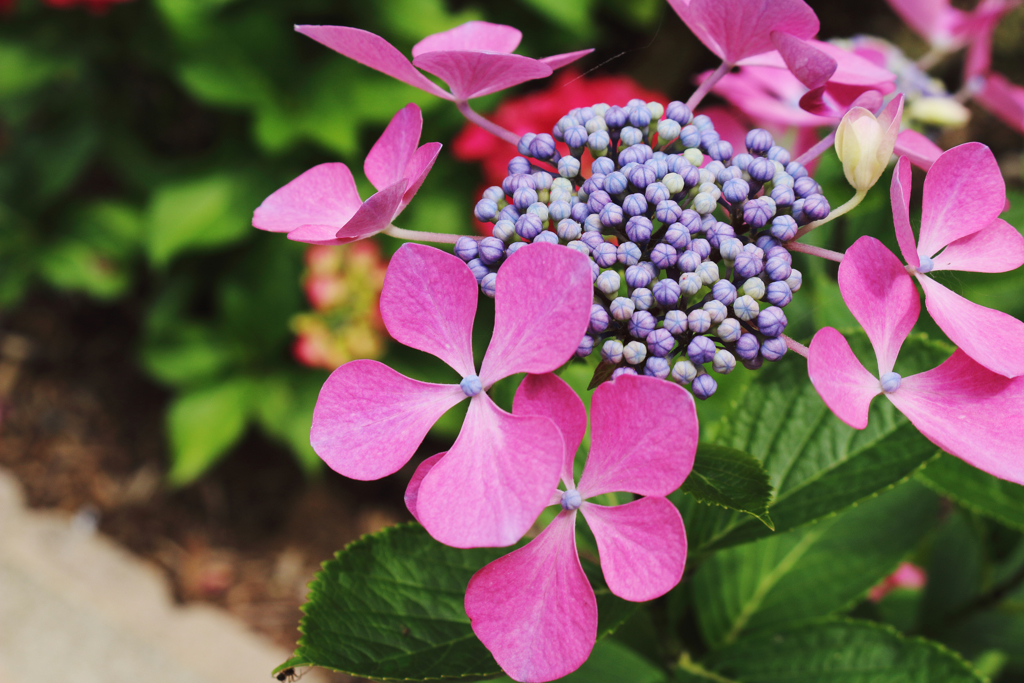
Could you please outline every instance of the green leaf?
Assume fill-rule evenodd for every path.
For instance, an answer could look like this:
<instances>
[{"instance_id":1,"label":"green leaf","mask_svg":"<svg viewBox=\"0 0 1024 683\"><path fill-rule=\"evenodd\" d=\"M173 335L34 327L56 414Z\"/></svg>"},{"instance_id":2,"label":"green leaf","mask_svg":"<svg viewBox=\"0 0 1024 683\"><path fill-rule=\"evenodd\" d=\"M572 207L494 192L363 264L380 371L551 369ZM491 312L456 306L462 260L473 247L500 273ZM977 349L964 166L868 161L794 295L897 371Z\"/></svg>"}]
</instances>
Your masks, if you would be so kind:
<instances>
[{"instance_id":1,"label":"green leaf","mask_svg":"<svg viewBox=\"0 0 1024 683\"><path fill-rule=\"evenodd\" d=\"M742 633L780 627L802 620L828 616L851 606L882 578L889 574L938 519L938 497L916 482L908 482L893 490L858 505L837 516L786 533L776 534L752 543L719 551L711 555L693 578L693 591L698 622L705 639L713 648L734 642Z\"/></svg>"},{"instance_id":2,"label":"green leaf","mask_svg":"<svg viewBox=\"0 0 1024 683\"><path fill-rule=\"evenodd\" d=\"M7 42L0 42L0 99L22 94L44 85L62 72L69 70L69 65L55 59L44 52L33 52L24 45Z\"/></svg>"},{"instance_id":3,"label":"green leaf","mask_svg":"<svg viewBox=\"0 0 1024 683\"><path fill-rule=\"evenodd\" d=\"M253 384L246 378L238 378L210 387L176 396L169 409L167 419L173 462L168 477L173 485L184 485L193 481L205 472L241 438L247 425Z\"/></svg>"},{"instance_id":4,"label":"green leaf","mask_svg":"<svg viewBox=\"0 0 1024 683\"><path fill-rule=\"evenodd\" d=\"M436 542L416 523L396 526L353 542L324 565L312 582L300 627L301 637L289 666L317 666L377 680L478 680L498 676L502 672L482 643L475 637L464 609L464 592L472 575L486 564L510 552L508 548L455 549ZM628 617L635 605L611 596L606 588L596 588L599 614L598 637L608 634Z\"/></svg>"},{"instance_id":5,"label":"green leaf","mask_svg":"<svg viewBox=\"0 0 1024 683\"><path fill-rule=\"evenodd\" d=\"M1024 531L1024 486L996 478L976 468L953 456L944 454L930 462L917 475L918 479L934 490L973 512L989 517L1004 525L1019 531Z\"/></svg>"},{"instance_id":6,"label":"green leaf","mask_svg":"<svg viewBox=\"0 0 1024 683\"><path fill-rule=\"evenodd\" d=\"M314 474L322 470L324 463L310 446L310 433L313 410L326 374L310 372L306 373L280 373L264 379L260 384L260 391L253 397L255 411L260 424L268 434L289 446L303 470L310 474Z\"/></svg>"},{"instance_id":7,"label":"green leaf","mask_svg":"<svg viewBox=\"0 0 1024 683\"><path fill-rule=\"evenodd\" d=\"M172 333L163 335L149 335L143 345L141 352L143 366L150 375L160 382L173 387L186 387L209 383L232 363L233 358L232 349L208 326L182 320Z\"/></svg>"},{"instance_id":8,"label":"green leaf","mask_svg":"<svg viewBox=\"0 0 1024 683\"><path fill-rule=\"evenodd\" d=\"M830 412L807 378L806 361L792 353L781 361L760 371L732 412L719 424L714 443L747 452L763 463L776 494L768 510L777 531L786 531L843 509L910 476L924 462L939 450L917 431L885 397L877 397L871 407L868 427L862 431L849 428ZM771 533L764 525L748 515L695 505L682 505L692 548L724 547L758 539ZM937 366L949 353L948 347L914 335L904 344L896 370L905 376ZM855 351L867 351L869 367L874 363L865 335L859 333L846 335Z\"/></svg>"},{"instance_id":9,"label":"green leaf","mask_svg":"<svg viewBox=\"0 0 1024 683\"><path fill-rule=\"evenodd\" d=\"M891 683L986 683L959 654L937 643L920 638L907 638L888 626L860 620L837 619L810 623L796 627L771 631L741 640L729 647L714 653L702 663L702 667L722 678L695 678L678 677L678 681L700 680L751 683Z\"/></svg>"},{"instance_id":10,"label":"green leaf","mask_svg":"<svg viewBox=\"0 0 1024 683\"><path fill-rule=\"evenodd\" d=\"M567 30L576 35L589 35L593 33L594 29L592 20L594 0L577 0L573 2L551 2L547 0L524 0L524 3L561 28Z\"/></svg>"},{"instance_id":11,"label":"green leaf","mask_svg":"<svg viewBox=\"0 0 1024 683\"><path fill-rule=\"evenodd\" d=\"M760 520L769 528L775 530L768 513L768 505L772 495L772 488L762 463L745 452L714 445L700 444L697 450L695 462L680 491L691 495L699 502L711 505L717 505L748 514Z\"/></svg>"},{"instance_id":12,"label":"green leaf","mask_svg":"<svg viewBox=\"0 0 1024 683\"><path fill-rule=\"evenodd\" d=\"M55 245L43 253L39 263L40 273L49 284L58 289L83 292L99 300L109 300L117 297L125 292L131 283L128 272L119 264L106 257L90 246L76 239L67 239Z\"/></svg>"}]
</instances>

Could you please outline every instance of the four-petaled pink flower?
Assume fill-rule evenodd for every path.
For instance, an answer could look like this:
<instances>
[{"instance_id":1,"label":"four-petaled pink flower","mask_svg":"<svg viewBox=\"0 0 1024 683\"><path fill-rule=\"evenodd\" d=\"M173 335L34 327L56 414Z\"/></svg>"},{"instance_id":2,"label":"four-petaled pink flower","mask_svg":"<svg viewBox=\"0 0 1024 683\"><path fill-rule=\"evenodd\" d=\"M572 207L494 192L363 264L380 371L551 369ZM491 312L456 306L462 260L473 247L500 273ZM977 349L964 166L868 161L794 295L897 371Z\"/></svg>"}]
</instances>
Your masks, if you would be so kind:
<instances>
[{"instance_id":1,"label":"four-petaled pink flower","mask_svg":"<svg viewBox=\"0 0 1024 683\"><path fill-rule=\"evenodd\" d=\"M542 533L524 547L480 569L470 581L464 603L474 631L506 673L519 682L551 681L575 670L587 659L596 641L597 601L577 555L575 536L576 511L582 512L596 540L605 581L614 595L636 602L652 600L670 590L681 579L686 557L686 536L679 510L664 497L680 486L692 468L699 433L693 397L680 386L651 377L624 375L597 388L591 403L591 450L578 486L573 483L572 462L586 429L586 410L574 391L554 375L527 376L516 394L513 411L517 415L547 415L557 423L565 440L566 459L561 473L566 491L555 490L551 504L561 503L562 510ZM622 506L606 507L585 500L606 493L623 491L645 496Z\"/></svg>"},{"instance_id":2,"label":"four-petaled pink flower","mask_svg":"<svg viewBox=\"0 0 1024 683\"><path fill-rule=\"evenodd\" d=\"M1005 185L996 160L987 146L972 141L946 151L933 164L925 179L920 234L916 244L909 216L911 173L909 162L902 158L898 161L891 183L891 199L896 235L903 257L924 291L927 310L947 336L970 357L993 372L1012 377L1024 374L1024 323L1004 313L974 304L925 275L937 270L954 270L974 272L1004 272L1024 265L1024 237L1012 226L998 218L1006 203Z\"/></svg>"},{"instance_id":3,"label":"four-petaled pink flower","mask_svg":"<svg viewBox=\"0 0 1024 683\"><path fill-rule=\"evenodd\" d=\"M945 451L994 476L1024 485L1024 400L1024 377L1010 379L986 369L960 349L937 368L905 378L893 371L898 352L916 322L920 311L920 296L897 257L875 238L864 236L847 251L839 267L839 285L844 301L866 332L878 360L878 376L871 374L857 359L844 337L832 327L819 330L809 346L808 373L812 383L828 407L845 423L860 430L867 426L869 406L874 396L883 393L907 417L922 434Z\"/></svg>"},{"instance_id":4,"label":"four-petaled pink flower","mask_svg":"<svg viewBox=\"0 0 1024 683\"><path fill-rule=\"evenodd\" d=\"M522 38L521 32L513 27L481 21L471 21L452 29L426 37L412 48L412 63L386 40L372 33L354 27L305 25L296 27L297 31L354 60L403 82L447 100L463 102L508 88L527 81L550 76L553 70L566 65L593 51L589 49L537 59L512 54ZM445 91L417 70L422 69L436 76L449 86L451 92Z\"/></svg>"},{"instance_id":5,"label":"four-petaled pink flower","mask_svg":"<svg viewBox=\"0 0 1024 683\"><path fill-rule=\"evenodd\" d=\"M401 213L417 192L433 165L442 145L435 142L418 146L422 127L422 113L415 104L410 104L397 112L381 136L371 149L364 163L364 173L378 191L364 202L360 198L351 171L344 163L326 163L313 167L270 195L254 212L253 227L272 232L286 232L289 239L312 244L341 244L369 237L388 228L395 217Z\"/></svg>"},{"instance_id":6,"label":"four-petaled pink flower","mask_svg":"<svg viewBox=\"0 0 1024 683\"><path fill-rule=\"evenodd\" d=\"M575 251L551 244L530 244L510 256L497 272L494 332L477 376L472 351L472 331L479 287L471 272L458 257L424 245L405 244L392 256L381 295L380 312L388 332L396 341L439 357L463 377L459 385L432 384L409 379L381 363L367 360L350 362L338 368L324 384L314 410L311 437L312 448L334 470L353 479L372 480L391 474L408 462L433 424L450 408L470 396L467 417L453 446L417 483L416 516L436 540L455 547L504 546L518 541L548 503L561 469L564 448L558 429L547 417L509 414L500 409L485 392L496 382L515 373L549 373L571 358L588 326L593 296L589 259Z\"/></svg>"}]
</instances>

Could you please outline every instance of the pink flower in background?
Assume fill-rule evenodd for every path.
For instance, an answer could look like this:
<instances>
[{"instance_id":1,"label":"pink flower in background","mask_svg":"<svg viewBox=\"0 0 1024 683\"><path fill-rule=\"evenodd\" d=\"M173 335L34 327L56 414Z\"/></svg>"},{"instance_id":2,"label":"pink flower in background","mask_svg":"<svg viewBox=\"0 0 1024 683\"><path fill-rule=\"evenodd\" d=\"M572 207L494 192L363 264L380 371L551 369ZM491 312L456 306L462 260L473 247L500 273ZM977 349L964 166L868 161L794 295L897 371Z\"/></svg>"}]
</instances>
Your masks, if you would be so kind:
<instances>
[{"instance_id":1,"label":"pink flower in background","mask_svg":"<svg viewBox=\"0 0 1024 683\"><path fill-rule=\"evenodd\" d=\"M984 79L981 86L974 99L986 109L1013 129L1024 133L1024 88L1011 82L999 73L989 73Z\"/></svg>"},{"instance_id":2,"label":"pink flower in background","mask_svg":"<svg viewBox=\"0 0 1024 683\"><path fill-rule=\"evenodd\" d=\"M876 603L881 601L884 597L895 590L904 590L919 591L927 585L927 575L924 569L909 562L902 562L895 571L878 584L870 589L868 596L869 600Z\"/></svg>"},{"instance_id":3,"label":"pink flower in background","mask_svg":"<svg viewBox=\"0 0 1024 683\"><path fill-rule=\"evenodd\" d=\"M1024 237L1012 226L997 217L1006 205L1005 185L996 160L987 146L973 142L952 148L941 155L928 172L924 183L922 219L919 238L915 241L909 214L911 171L907 159L899 159L891 184L891 198L896 235L903 257L924 291L927 310L946 335L970 357L993 372L1012 377L1024 374L1024 323L1004 313L972 303L928 276L932 271L1006 272L1024 264Z\"/></svg>"},{"instance_id":4,"label":"pink flower in background","mask_svg":"<svg viewBox=\"0 0 1024 683\"><path fill-rule=\"evenodd\" d=\"M312 244L341 244L365 238L381 232L401 213L417 192L432 167L441 148L441 143L428 143L418 147L422 126L422 113L415 104L410 104L397 112L379 139L370 150L364 163L364 171L371 184L379 191L364 202L360 198L351 171L344 163L326 163L315 166L269 196L254 212L253 227L273 232L286 232L289 239Z\"/></svg>"},{"instance_id":5,"label":"pink flower in background","mask_svg":"<svg viewBox=\"0 0 1024 683\"><path fill-rule=\"evenodd\" d=\"M983 40L985 35L1003 15L1018 4L1018 0L982 0L973 11L968 12L953 7L949 0L887 0L892 8L910 28L929 43L932 48L944 52L952 52L979 40Z\"/></svg>"},{"instance_id":6,"label":"pink flower in background","mask_svg":"<svg viewBox=\"0 0 1024 683\"><path fill-rule=\"evenodd\" d=\"M679 510L664 497L680 486L692 468L699 434L694 400L682 387L651 377L624 375L597 388L591 403L591 450L577 488L572 477L573 459L586 430L586 411L576 393L555 375L527 376L515 396L514 415L546 415L556 422L565 441L566 456L561 473L566 491L555 490L550 503L563 507L551 524L529 544L482 568L471 578L464 603L474 631L509 676L518 681L537 682L555 680L577 669L587 659L596 641L597 600L579 561L575 539L576 513L582 512L596 539L605 581L613 594L630 601L648 601L666 593L681 580L686 557L686 536ZM621 490L645 497L611 508L586 501L592 497Z\"/></svg>"},{"instance_id":7,"label":"pink flower in background","mask_svg":"<svg viewBox=\"0 0 1024 683\"><path fill-rule=\"evenodd\" d=\"M357 28L340 26L296 26L297 31L354 60L403 82L447 100L462 102L502 90L527 81L550 76L553 71L591 53L592 49L534 59L512 53L521 41L522 33L514 27L480 21L471 21L446 31L428 36L412 47L412 63L386 40L372 33ZM450 92L444 90L421 73L419 68L438 77L449 86Z\"/></svg>"},{"instance_id":8,"label":"pink flower in background","mask_svg":"<svg viewBox=\"0 0 1024 683\"><path fill-rule=\"evenodd\" d=\"M925 437L947 452L988 473L1024 485L1024 431L1020 427L1024 418L1024 378L1011 379L990 371L959 349L939 367L905 378L893 371L899 350L919 317L920 302L917 290L897 257L875 238L863 236L846 253L839 267L839 284L843 299L867 334L879 362L876 376L862 366L843 336L833 328L818 330L809 347L808 374L815 388L828 407L845 423L859 430L867 426L869 406L874 397L883 393Z\"/></svg>"},{"instance_id":9,"label":"pink flower in background","mask_svg":"<svg viewBox=\"0 0 1024 683\"><path fill-rule=\"evenodd\" d=\"M379 306L388 332L396 341L439 357L463 378L460 384L433 384L412 380L376 361L354 361L338 368L323 385L314 413L310 440L315 451L335 471L358 480L378 479L398 470L411 458L434 423L449 409L467 397L471 399L466 419L455 443L444 457L434 456L431 469L420 477L415 515L435 539L455 547L502 546L514 543L525 533L549 501L563 462L563 442L556 426L545 417L504 413L485 392L497 381L516 373L548 373L571 358L588 326L592 297L592 278L587 257L555 244L531 244L519 250L497 270L494 331L478 375L473 360L472 331L479 289L472 273L458 257L424 245L404 244L391 259Z\"/></svg>"}]
</instances>

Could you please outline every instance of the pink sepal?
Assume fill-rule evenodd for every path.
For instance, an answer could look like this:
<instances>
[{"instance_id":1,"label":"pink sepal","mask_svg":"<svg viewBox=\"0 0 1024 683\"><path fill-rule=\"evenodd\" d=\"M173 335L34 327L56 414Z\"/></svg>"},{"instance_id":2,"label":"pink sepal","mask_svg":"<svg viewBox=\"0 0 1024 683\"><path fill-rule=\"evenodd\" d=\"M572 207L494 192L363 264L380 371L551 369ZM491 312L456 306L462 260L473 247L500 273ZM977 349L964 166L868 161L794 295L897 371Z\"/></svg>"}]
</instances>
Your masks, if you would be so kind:
<instances>
[{"instance_id":1,"label":"pink sepal","mask_svg":"<svg viewBox=\"0 0 1024 683\"><path fill-rule=\"evenodd\" d=\"M417 149L422 129L422 113L417 105L410 103L395 114L380 137L369 151L364 162L364 173L373 186L379 191L391 186L406 177L406 169Z\"/></svg>"},{"instance_id":2,"label":"pink sepal","mask_svg":"<svg viewBox=\"0 0 1024 683\"><path fill-rule=\"evenodd\" d=\"M432 168L442 147L442 143L432 142L420 146L416 151L405 169L405 178L409 184L403 196L399 211L403 210L417 193L426 177Z\"/></svg>"},{"instance_id":3,"label":"pink sepal","mask_svg":"<svg viewBox=\"0 0 1024 683\"><path fill-rule=\"evenodd\" d=\"M402 202L408 183L403 179L391 186L369 197L356 212L354 216L337 231L336 237L341 240L351 241L371 236L380 232L389 226L402 207Z\"/></svg>"},{"instance_id":4,"label":"pink sepal","mask_svg":"<svg viewBox=\"0 0 1024 683\"><path fill-rule=\"evenodd\" d=\"M996 219L992 224L974 233L953 242L935 257L933 270L950 270L992 273L1006 272L1024 265L1024 236L1014 227L1002 219Z\"/></svg>"},{"instance_id":5,"label":"pink sepal","mask_svg":"<svg viewBox=\"0 0 1024 683\"><path fill-rule=\"evenodd\" d=\"M933 164L943 152L941 148L924 135L912 129L905 129L898 134L894 150L895 155L907 157L913 165L926 171L930 169ZM907 191L909 195L909 185Z\"/></svg>"},{"instance_id":6,"label":"pink sepal","mask_svg":"<svg viewBox=\"0 0 1024 683\"><path fill-rule=\"evenodd\" d=\"M449 86L455 101L464 101L489 94L530 80L547 77L552 74L552 68L544 63L521 55L468 51L446 51L421 54L412 60L415 66L437 76Z\"/></svg>"},{"instance_id":7,"label":"pink sepal","mask_svg":"<svg viewBox=\"0 0 1024 683\"><path fill-rule=\"evenodd\" d=\"M575 488L573 473L573 463L586 431L587 423L587 413L582 401L569 385L551 372L540 375L527 375L520 385L514 397L513 414L520 415L537 415L546 417L553 421L563 437L565 448L565 457L561 474L562 480L568 488Z\"/></svg>"},{"instance_id":8,"label":"pink sepal","mask_svg":"<svg viewBox=\"0 0 1024 683\"><path fill-rule=\"evenodd\" d=\"M899 349L919 317L920 309L920 298L912 279L896 256L874 237L864 236L856 241L846 253L839 267L838 278L841 294L851 312L864 329L876 353L880 376L892 371Z\"/></svg>"},{"instance_id":9,"label":"pink sepal","mask_svg":"<svg viewBox=\"0 0 1024 683\"><path fill-rule=\"evenodd\" d=\"M522 537L549 503L551 491L557 487L563 461L563 438L553 422L545 417L512 415L498 408L486 393L482 393L472 398L461 432L446 456L434 465L421 482L417 500L417 515L422 524L436 540L455 548L510 546Z\"/></svg>"},{"instance_id":10,"label":"pink sepal","mask_svg":"<svg viewBox=\"0 0 1024 683\"><path fill-rule=\"evenodd\" d=\"M1011 82L1000 73L991 73L984 79L984 86L974 99L1013 129L1019 132L1024 132L1024 88Z\"/></svg>"},{"instance_id":11,"label":"pink sepal","mask_svg":"<svg viewBox=\"0 0 1024 683\"><path fill-rule=\"evenodd\" d=\"M929 439L947 452L992 475L1019 484L1024 484L1024 391L1024 378L1009 379L986 369L959 350L939 367L917 375L903 378L900 388L888 398Z\"/></svg>"},{"instance_id":12,"label":"pink sepal","mask_svg":"<svg viewBox=\"0 0 1024 683\"><path fill-rule=\"evenodd\" d=\"M578 558L574 532L576 512L562 511L541 534L527 545L485 566L471 578L466 592L465 608L474 632L492 654L501 668L514 680L527 683L539 683L558 679L578 669L588 658L596 640L597 628L597 609L596 598Z\"/></svg>"},{"instance_id":13,"label":"pink sepal","mask_svg":"<svg viewBox=\"0 0 1024 683\"><path fill-rule=\"evenodd\" d=\"M538 60L549 66L553 70L559 69L593 52L593 48L582 50L545 57Z\"/></svg>"},{"instance_id":14,"label":"pink sepal","mask_svg":"<svg viewBox=\"0 0 1024 683\"><path fill-rule=\"evenodd\" d=\"M1005 313L978 305L960 296L927 276L917 276L925 294L925 301L928 312L951 341L977 362L995 373L1008 377L1015 377L1024 374L1024 323Z\"/></svg>"},{"instance_id":15,"label":"pink sepal","mask_svg":"<svg viewBox=\"0 0 1024 683\"><path fill-rule=\"evenodd\" d=\"M356 360L341 366L332 373L321 389L313 414L311 433L311 444L314 450L332 469L345 476L360 480L378 479L398 470L410 459L433 424L449 409L466 397L458 385L431 384L407 378L381 363L369 360Z\"/></svg>"},{"instance_id":16,"label":"pink sepal","mask_svg":"<svg viewBox=\"0 0 1024 683\"><path fill-rule=\"evenodd\" d=\"M485 51L499 53L512 53L521 42L522 33L514 27L482 21L469 21L446 31L428 36L413 46L411 53L414 58L426 53L433 52L462 50L469 51Z\"/></svg>"},{"instance_id":17,"label":"pink sepal","mask_svg":"<svg viewBox=\"0 0 1024 683\"><path fill-rule=\"evenodd\" d=\"M472 329L477 306L478 286L470 270L461 259L433 247L407 242L397 250L389 263L380 300L380 312L389 334L397 341L405 345L437 356L464 377L475 374L472 345Z\"/></svg>"},{"instance_id":18,"label":"pink sepal","mask_svg":"<svg viewBox=\"0 0 1024 683\"><path fill-rule=\"evenodd\" d=\"M812 384L830 410L843 422L856 429L863 429L867 426L870 403L874 396L882 393L879 379L866 370L853 353L846 339L835 328L823 328L816 333L809 347L808 374Z\"/></svg>"},{"instance_id":19,"label":"pink sepal","mask_svg":"<svg viewBox=\"0 0 1024 683\"><path fill-rule=\"evenodd\" d=\"M678 509L664 497L650 496L622 505L608 507L586 502L580 508L597 541L603 575L612 593L626 600L642 602L657 598L672 589L682 577L687 553L687 543L683 521Z\"/></svg>"},{"instance_id":20,"label":"pink sepal","mask_svg":"<svg viewBox=\"0 0 1024 683\"><path fill-rule=\"evenodd\" d=\"M404 497L404 501L408 510L416 521L420 521L417 512L417 506L419 489L423 479L432 468L447 452L442 452L426 458L416 469L407 487Z\"/></svg>"},{"instance_id":21,"label":"pink sepal","mask_svg":"<svg viewBox=\"0 0 1024 683\"><path fill-rule=\"evenodd\" d=\"M813 46L810 41L805 41L790 34L776 31L770 34L771 41L784 61L789 70L803 85L812 90L819 87L823 86L836 71L838 67L837 61L822 51Z\"/></svg>"},{"instance_id":22,"label":"pink sepal","mask_svg":"<svg viewBox=\"0 0 1024 683\"><path fill-rule=\"evenodd\" d=\"M625 491L642 495L665 496L678 488L692 469L698 438L698 425L695 405L690 393L678 385L653 377L625 375L597 387L591 402L591 442L590 453L578 486L584 499L610 492Z\"/></svg>"},{"instance_id":23,"label":"pink sepal","mask_svg":"<svg viewBox=\"0 0 1024 683\"><path fill-rule=\"evenodd\" d=\"M344 163L324 163L309 169L267 197L255 211L253 217L253 226L259 229L274 232L290 232L301 227L310 229L310 234L318 234L328 241L334 239L335 234L356 212L362 204L351 172Z\"/></svg>"},{"instance_id":24,"label":"pink sepal","mask_svg":"<svg viewBox=\"0 0 1024 683\"><path fill-rule=\"evenodd\" d=\"M896 238L905 262L910 265L916 267L920 265L915 238L911 224L909 211L912 177L910 162L906 157L900 157L897 161L892 177L890 192L892 209Z\"/></svg>"}]
</instances>

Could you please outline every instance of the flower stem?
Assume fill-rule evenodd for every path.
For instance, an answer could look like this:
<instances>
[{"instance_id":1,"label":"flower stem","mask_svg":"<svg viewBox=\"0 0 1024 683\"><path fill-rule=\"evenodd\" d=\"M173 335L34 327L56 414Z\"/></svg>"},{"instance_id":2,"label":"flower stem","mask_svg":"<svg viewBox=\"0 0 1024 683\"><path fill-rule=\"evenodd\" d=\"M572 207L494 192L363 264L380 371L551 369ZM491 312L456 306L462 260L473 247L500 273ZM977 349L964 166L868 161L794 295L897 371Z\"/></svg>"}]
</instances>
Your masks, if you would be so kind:
<instances>
[{"instance_id":1,"label":"flower stem","mask_svg":"<svg viewBox=\"0 0 1024 683\"><path fill-rule=\"evenodd\" d=\"M815 221L805 226L798 231L794 239L798 239L812 230L825 224L843 215L859 205L866 195L868 191L858 189L853 197L845 203L831 212L827 217L819 221Z\"/></svg>"},{"instance_id":2,"label":"flower stem","mask_svg":"<svg viewBox=\"0 0 1024 683\"><path fill-rule=\"evenodd\" d=\"M733 65L723 61L721 65L706 79L700 85L687 101L686 105L692 113L711 89L723 76L729 72Z\"/></svg>"},{"instance_id":3,"label":"flower stem","mask_svg":"<svg viewBox=\"0 0 1024 683\"><path fill-rule=\"evenodd\" d=\"M818 157L834 144L837 129L833 129L827 136L806 151L795 160L798 163L805 166Z\"/></svg>"},{"instance_id":4,"label":"flower stem","mask_svg":"<svg viewBox=\"0 0 1024 683\"><path fill-rule=\"evenodd\" d=\"M465 235L460 235L444 233L435 233L415 230L411 230L399 228L393 225L390 225L381 232L387 235L399 239L411 241L426 242L445 244L453 244ZM469 235L470 239L481 240L482 236Z\"/></svg>"},{"instance_id":5,"label":"flower stem","mask_svg":"<svg viewBox=\"0 0 1024 683\"><path fill-rule=\"evenodd\" d=\"M932 47L928 52L921 57L915 62L915 66L921 70L926 72L937 65L949 53L945 50L940 48Z\"/></svg>"},{"instance_id":6,"label":"flower stem","mask_svg":"<svg viewBox=\"0 0 1024 683\"><path fill-rule=\"evenodd\" d=\"M495 136L515 146L518 146L520 136L487 119L470 108L468 101L457 101L456 105L458 109L464 116L469 121Z\"/></svg>"},{"instance_id":7,"label":"flower stem","mask_svg":"<svg viewBox=\"0 0 1024 683\"><path fill-rule=\"evenodd\" d=\"M804 253L840 263L845 255L842 253L803 243L792 241L783 245L791 252Z\"/></svg>"},{"instance_id":8,"label":"flower stem","mask_svg":"<svg viewBox=\"0 0 1024 683\"><path fill-rule=\"evenodd\" d=\"M809 348L786 335L783 334L782 336L787 345L788 349L807 359L809 356Z\"/></svg>"}]
</instances>

